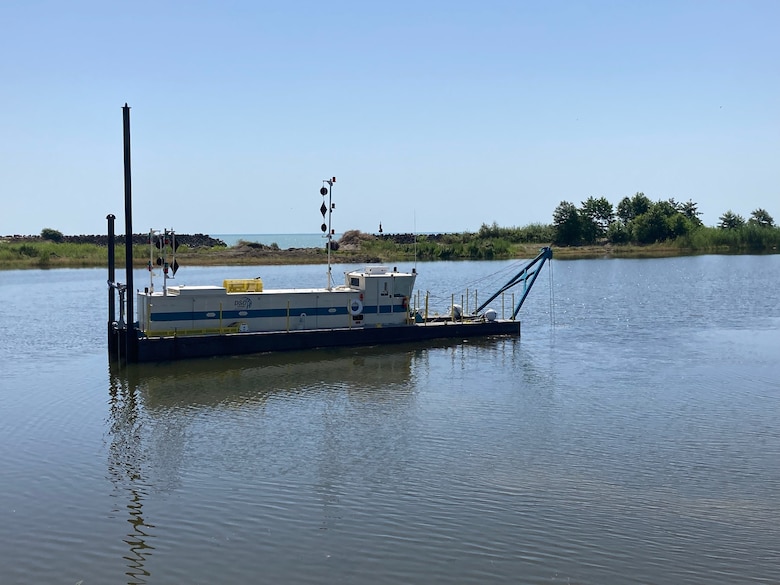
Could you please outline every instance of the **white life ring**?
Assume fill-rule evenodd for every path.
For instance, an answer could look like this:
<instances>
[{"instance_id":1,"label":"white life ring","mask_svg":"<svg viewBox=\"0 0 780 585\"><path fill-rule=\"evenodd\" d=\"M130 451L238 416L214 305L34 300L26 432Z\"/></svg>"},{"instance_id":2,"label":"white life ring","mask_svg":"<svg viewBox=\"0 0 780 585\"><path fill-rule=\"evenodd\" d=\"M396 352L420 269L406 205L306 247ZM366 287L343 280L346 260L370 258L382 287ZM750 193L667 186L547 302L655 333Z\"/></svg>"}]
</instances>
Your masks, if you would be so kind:
<instances>
[{"instance_id":1,"label":"white life ring","mask_svg":"<svg viewBox=\"0 0 780 585\"><path fill-rule=\"evenodd\" d=\"M361 314L363 310L363 305L361 299L351 299L349 307L349 311L352 316L357 316Z\"/></svg>"}]
</instances>

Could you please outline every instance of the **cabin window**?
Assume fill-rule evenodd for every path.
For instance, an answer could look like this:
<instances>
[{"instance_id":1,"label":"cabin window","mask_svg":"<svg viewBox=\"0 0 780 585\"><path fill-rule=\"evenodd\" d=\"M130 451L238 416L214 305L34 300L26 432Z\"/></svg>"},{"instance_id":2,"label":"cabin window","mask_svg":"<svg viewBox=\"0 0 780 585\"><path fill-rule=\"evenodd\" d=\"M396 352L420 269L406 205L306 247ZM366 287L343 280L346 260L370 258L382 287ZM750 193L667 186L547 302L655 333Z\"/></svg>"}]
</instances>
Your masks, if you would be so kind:
<instances>
[{"instance_id":1,"label":"cabin window","mask_svg":"<svg viewBox=\"0 0 780 585\"><path fill-rule=\"evenodd\" d=\"M360 282L359 278L355 277L351 277L350 280L350 286L353 287L358 287L360 286Z\"/></svg>"}]
</instances>

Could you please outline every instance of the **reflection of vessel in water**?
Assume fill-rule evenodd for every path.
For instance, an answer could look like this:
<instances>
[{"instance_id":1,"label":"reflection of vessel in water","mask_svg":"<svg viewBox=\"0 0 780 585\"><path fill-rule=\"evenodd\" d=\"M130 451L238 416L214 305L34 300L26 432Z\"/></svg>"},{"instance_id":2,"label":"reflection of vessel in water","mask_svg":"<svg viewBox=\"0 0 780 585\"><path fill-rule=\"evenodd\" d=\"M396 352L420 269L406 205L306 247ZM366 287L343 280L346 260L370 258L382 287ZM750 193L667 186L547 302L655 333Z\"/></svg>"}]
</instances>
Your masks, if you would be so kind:
<instances>
[{"instance_id":1,"label":"reflection of vessel in water","mask_svg":"<svg viewBox=\"0 0 780 585\"><path fill-rule=\"evenodd\" d=\"M352 400L395 401L414 393L411 369L425 363L429 352L462 346L460 341L442 340L432 342L394 345L391 349L385 346L318 349L306 352L284 352L247 356L236 356L184 362L180 361L152 364L141 364L115 371L117 375L136 390L145 407L153 412L156 408L243 405L264 402L268 399L304 392L314 394L335 390L342 391ZM514 339L485 338L471 341L469 345L490 349Z\"/></svg>"},{"instance_id":2,"label":"reflection of vessel in water","mask_svg":"<svg viewBox=\"0 0 780 585\"><path fill-rule=\"evenodd\" d=\"M144 457L141 442L141 425L136 390L124 381L113 375L110 378L110 408L111 414L108 435L110 439L108 455L108 476L114 486L117 504L114 513L120 515L127 514L127 521L131 527L123 539L129 550L122 556L127 566L126 576L130 577L130 584L146 583L150 574L145 566L147 559L153 552L155 548L152 544L154 526L148 522L143 509L145 499L149 490L149 485L142 469L144 465Z\"/></svg>"},{"instance_id":3,"label":"reflection of vessel in water","mask_svg":"<svg viewBox=\"0 0 780 585\"><path fill-rule=\"evenodd\" d=\"M487 339L464 343L444 341L366 348L332 348L312 351L228 357L197 361L126 365L110 367L110 420L107 428L108 476L113 486L115 524L121 527L121 561L130 583L148 583L151 572L164 571L150 556L193 538L171 529L171 516L158 517L169 500L196 518L204 507L203 522L186 520L199 542L222 518L222 512L211 512L227 500L232 514L251 514L248 532L260 525L276 526L299 512L301 502L307 502L311 522L327 529L340 525L344 485L349 487L354 469L383 481L395 476L402 486L406 458L398 453L424 454L425 444L417 444L413 437L430 432L430 419L420 413L431 406L430 397L420 400L429 381L439 382L442 365L491 352L511 357L510 347L520 348L515 338ZM288 491L301 497L286 497ZM277 543L269 534L267 542Z\"/></svg>"},{"instance_id":4,"label":"reflection of vessel in water","mask_svg":"<svg viewBox=\"0 0 780 585\"><path fill-rule=\"evenodd\" d=\"M114 216L108 216L109 252L109 305L108 334L109 356L124 362L146 362L319 348L405 343L438 339L463 339L498 335L520 336L520 323L516 317L545 262L552 258L552 250L546 246L496 293L470 313L452 301L446 315L429 315L427 297L424 302L414 295L416 269L406 272L384 266L371 266L345 273L343 284L333 285L330 264L333 231L330 227L334 178L323 181L321 214L329 220L321 228L327 233L328 269L327 287L321 288L265 289L260 279L226 279L221 285L169 286L167 281L179 270L175 255L177 244L173 230L150 231L150 275L158 265L163 277L162 290L155 290L154 281L134 298L132 276L132 246L126 246L127 284L116 283L113 250ZM125 106L125 194L126 242L132 239L129 167L129 108ZM523 290L510 318L503 318L488 304L519 283ZM114 319L115 289L120 292L120 319Z\"/></svg>"},{"instance_id":5,"label":"reflection of vessel in water","mask_svg":"<svg viewBox=\"0 0 780 585\"><path fill-rule=\"evenodd\" d=\"M237 404L262 403L268 398L301 392L315 393L335 389L345 391L351 399L395 400L413 391L409 385L413 361L424 351L432 347L428 344L424 350L419 344L402 344L389 351L385 348L331 348L300 352L273 353L251 356L239 356L187 362L176 361L162 364L140 364L125 371L123 375L140 391L145 406L151 410L162 407L180 406L189 407Z\"/></svg>"}]
</instances>

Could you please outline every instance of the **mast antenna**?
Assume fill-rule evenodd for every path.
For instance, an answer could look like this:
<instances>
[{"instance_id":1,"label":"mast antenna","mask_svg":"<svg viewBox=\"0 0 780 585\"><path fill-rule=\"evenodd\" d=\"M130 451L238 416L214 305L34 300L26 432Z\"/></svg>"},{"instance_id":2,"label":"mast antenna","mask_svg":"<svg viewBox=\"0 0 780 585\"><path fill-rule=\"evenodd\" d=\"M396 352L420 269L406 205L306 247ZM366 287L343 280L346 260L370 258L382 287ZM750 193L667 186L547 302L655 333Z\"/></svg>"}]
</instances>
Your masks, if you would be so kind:
<instances>
[{"instance_id":1,"label":"mast antenna","mask_svg":"<svg viewBox=\"0 0 780 585\"><path fill-rule=\"evenodd\" d=\"M332 203L332 191L333 185L336 181L336 177L323 180L323 185L320 190L320 194L324 197L320 210L323 217L323 222L321 226L321 230L326 233L327 262L328 266L327 277L327 290L332 290L331 250L334 231L331 224L332 212L336 205ZM326 206L324 201L326 194L328 197L328 205ZM327 214L327 225L324 221ZM327 182L328 187L324 186Z\"/></svg>"}]
</instances>

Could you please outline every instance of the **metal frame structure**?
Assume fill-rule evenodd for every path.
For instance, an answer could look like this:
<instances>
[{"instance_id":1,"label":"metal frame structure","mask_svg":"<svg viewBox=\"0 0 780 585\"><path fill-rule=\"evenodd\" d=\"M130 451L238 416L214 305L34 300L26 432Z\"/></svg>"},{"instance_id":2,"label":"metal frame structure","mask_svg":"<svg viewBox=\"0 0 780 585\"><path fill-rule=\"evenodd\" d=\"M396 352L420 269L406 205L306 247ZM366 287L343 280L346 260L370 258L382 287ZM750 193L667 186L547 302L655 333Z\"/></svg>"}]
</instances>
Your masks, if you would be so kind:
<instances>
[{"instance_id":1,"label":"metal frame structure","mask_svg":"<svg viewBox=\"0 0 780 585\"><path fill-rule=\"evenodd\" d=\"M523 282L523 292L519 301L515 308L511 318L515 319L546 261L551 260L553 256L552 248L548 247L543 247L537 257L528 263L503 286L494 294L479 306L473 313L478 314L483 310L495 299L508 290Z\"/></svg>"}]
</instances>

